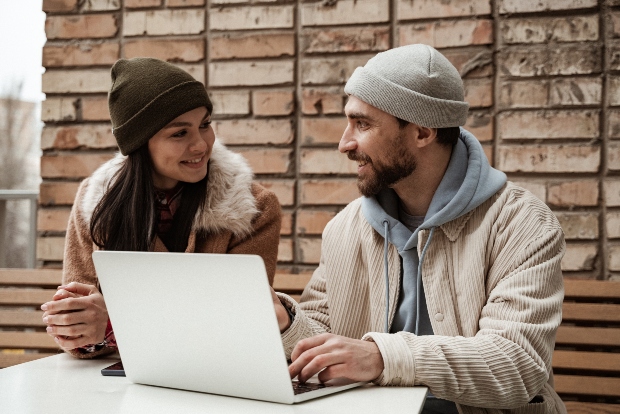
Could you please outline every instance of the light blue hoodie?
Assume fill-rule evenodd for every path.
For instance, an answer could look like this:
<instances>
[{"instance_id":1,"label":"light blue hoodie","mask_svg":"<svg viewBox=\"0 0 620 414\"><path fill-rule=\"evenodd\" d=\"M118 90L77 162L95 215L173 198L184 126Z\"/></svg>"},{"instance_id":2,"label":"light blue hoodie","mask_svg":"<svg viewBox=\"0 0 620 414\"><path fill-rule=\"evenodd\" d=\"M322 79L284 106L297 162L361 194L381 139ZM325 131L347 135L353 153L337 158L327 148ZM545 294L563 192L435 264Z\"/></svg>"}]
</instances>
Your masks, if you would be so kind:
<instances>
[{"instance_id":1,"label":"light blue hoodie","mask_svg":"<svg viewBox=\"0 0 620 414\"><path fill-rule=\"evenodd\" d=\"M362 211L366 219L375 230L384 236L387 250L387 241L398 249L402 262L401 287L398 304L390 332L406 331L421 335L429 335L433 333L427 309L421 274L422 264L426 250L432 241L435 228L467 213L480 205L496 193L506 182L506 175L490 166L481 145L471 133L461 128L460 137L453 149L448 167L425 216L424 222L413 233L398 220L398 198L394 190L386 189L374 197L363 197L362 202ZM417 257L418 233L420 229L431 229L430 235L422 251L422 258Z\"/></svg>"}]
</instances>

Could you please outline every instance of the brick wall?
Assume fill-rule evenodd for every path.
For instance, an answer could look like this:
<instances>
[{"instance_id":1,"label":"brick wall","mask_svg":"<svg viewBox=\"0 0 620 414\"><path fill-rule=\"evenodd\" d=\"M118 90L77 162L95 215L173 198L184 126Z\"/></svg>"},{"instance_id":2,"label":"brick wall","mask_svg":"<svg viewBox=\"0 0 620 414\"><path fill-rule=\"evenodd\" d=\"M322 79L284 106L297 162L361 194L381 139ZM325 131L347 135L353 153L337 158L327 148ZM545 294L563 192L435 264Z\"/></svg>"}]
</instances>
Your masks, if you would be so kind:
<instances>
[{"instance_id":1,"label":"brick wall","mask_svg":"<svg viewBox=\"0 0 620 414\"><path fill-rule=\"evenodd\" d=\"M335 150L345 125L343 85L354 69L376 53L394 46L422 42L439 48L461 72L471 112L466 127L480 139L492 164L545 201L556 213L567 235L567 254L563 263L566 276L620 279L620 0L307 0L43 0L48 41L43 51L43 91L48 95L41 112L46 123L42 136L41 187L39 218L38 258L44 266L60 265L67 217L78 183L114 154L114 139L110 132L106 100L111 64L120 57L152 56L174 62L206 84L215 104L214 129L228 146L247 157L259 180L278 195L284 212L279 258L281 268L296 271L313 270L319 259L321 229L341 208L357 196L353 164Z\"/></svg>"}]
</instances>

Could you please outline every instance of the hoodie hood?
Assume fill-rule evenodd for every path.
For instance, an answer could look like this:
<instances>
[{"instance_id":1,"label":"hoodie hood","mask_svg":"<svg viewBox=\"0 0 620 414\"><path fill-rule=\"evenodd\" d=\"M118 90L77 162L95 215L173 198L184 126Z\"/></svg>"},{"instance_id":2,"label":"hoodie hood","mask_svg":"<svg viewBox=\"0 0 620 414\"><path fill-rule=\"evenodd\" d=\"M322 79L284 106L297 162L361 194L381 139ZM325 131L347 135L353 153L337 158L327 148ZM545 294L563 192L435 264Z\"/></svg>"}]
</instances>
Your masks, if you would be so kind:
<instances>
[{"instance_id":1,"label":"hoodie hood","mask_svg":"<svg viewBox=\"0 0 620 414\"><path fill-rule=\"evenodd\" d=\"M491 167L480 143L471 133L462 128L459 138L453 149L447 170L435 193L425 217L424 221L413 234L398 220L398 197L393 189L386 189L374 197L362 197L362 210L366 219L373 228L381 234L385 234L385 224L387 220L390 242L398 248L399 252L417 247L417 230L437 227L466 214L480 205L502 188L507 179L504 173Z\"/></svg>"}]
</instances>

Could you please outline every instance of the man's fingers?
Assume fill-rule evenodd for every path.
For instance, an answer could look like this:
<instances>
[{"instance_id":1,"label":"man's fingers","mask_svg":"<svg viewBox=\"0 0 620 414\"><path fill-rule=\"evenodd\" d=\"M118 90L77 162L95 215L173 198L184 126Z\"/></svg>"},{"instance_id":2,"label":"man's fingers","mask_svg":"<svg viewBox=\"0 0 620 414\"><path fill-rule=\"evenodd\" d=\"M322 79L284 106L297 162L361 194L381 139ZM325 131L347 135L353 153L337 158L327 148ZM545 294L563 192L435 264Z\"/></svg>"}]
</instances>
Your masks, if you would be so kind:
<instances>
[{"instance_id":1,"label":"man's fingers","mask_svg":"<svg viewBox=\"0 0 620 414\"><path fill-rule=\"evenodd\" d=\"M308 350L324 344L333 334L322 334L316 336L310 337L302 340L297 343L291 354L291 359L294 363L299 356Z\"/></svg>"},{"instance_id":2,"label":"man's fingers","mask_svg":"<svg viewBox=\"0 0 620 414\"><path fill-rule=\"evenodd\" d=\"M338 355L330 352L320 353L312 358L302 369L297 376L300 382L305 382L326 368L341 362Z\"/></svg>"},{"instance_id":3,"label":"man's fingers","mask_svg":"<svg viewBox=\"0 0 620 414\"><path fill-rule=\"evenodd\" d=\"M318 378L321 383L324 383L333 379L340 378L346 378L347 374L346 365L344 364L335 364L327 367L322 371L318 374Z\"/></svg>"},{"instance_id":4,"label":"man's fingers","mask_svg":"<svg viewBox=\"0 0 620 414\"><path fill-rule=\"evenodd\" d=\"M89 340L83 337L71 338L65 338L62 336L53 336L54 339L59 346L64 350L70 350L88 345L90 345Z\"/></svg>"},{"instance_id":5,"label":"man's fingers","mask_svg":"<svg viewBox=\"0 0 620 414\"><path fill-rule=\"evenodd\" d=\"M99 291L95 286L77 282L71 282L71 283L57 287L60 291L60 288L73 293L77 293L79 295L86 296Z\"/></svg>"},{"instance_id":6,"label":"man's fingers","mask_svg":"<svg viewBox=\"0 0 620 414\"><path fill-rule=\"evenodd\" d=\"M63 326L74 325L80 323L82 323L86 316L81 314L84 312L68 312L66 313L49 314L43 317L43 322L48 325L54 325Z\"/></svg>"}]
</instances>

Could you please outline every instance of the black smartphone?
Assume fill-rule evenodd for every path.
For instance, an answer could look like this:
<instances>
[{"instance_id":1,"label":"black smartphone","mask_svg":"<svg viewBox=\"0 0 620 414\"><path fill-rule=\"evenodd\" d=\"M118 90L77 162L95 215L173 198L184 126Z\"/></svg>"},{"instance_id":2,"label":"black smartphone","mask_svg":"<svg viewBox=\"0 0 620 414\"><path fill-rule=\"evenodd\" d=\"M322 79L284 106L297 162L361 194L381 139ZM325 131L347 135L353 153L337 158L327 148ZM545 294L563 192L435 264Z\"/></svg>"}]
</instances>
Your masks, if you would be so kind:
<instances>
[{"instance_id":1,"label":"black smartphone","mask_svg":"<svg viewBox=\"0 0 620 414\"><path fill-rule=\"evenodd\" d=\"M101 374L104 376L125 376L125 372L123 366L122 361L120 361L107 367L101 370Z\"/></svg>"}]
</instances>

